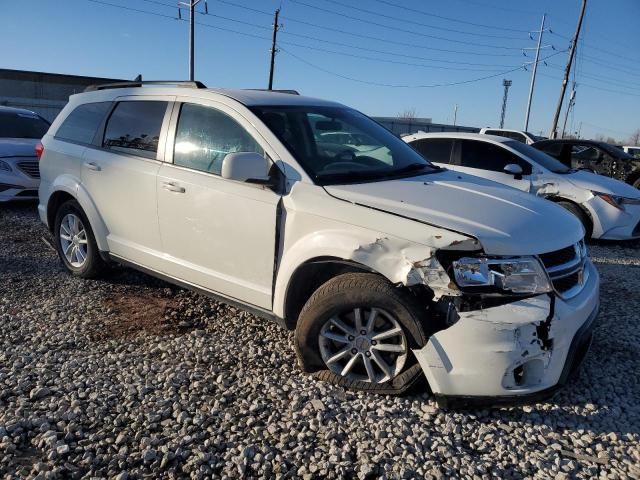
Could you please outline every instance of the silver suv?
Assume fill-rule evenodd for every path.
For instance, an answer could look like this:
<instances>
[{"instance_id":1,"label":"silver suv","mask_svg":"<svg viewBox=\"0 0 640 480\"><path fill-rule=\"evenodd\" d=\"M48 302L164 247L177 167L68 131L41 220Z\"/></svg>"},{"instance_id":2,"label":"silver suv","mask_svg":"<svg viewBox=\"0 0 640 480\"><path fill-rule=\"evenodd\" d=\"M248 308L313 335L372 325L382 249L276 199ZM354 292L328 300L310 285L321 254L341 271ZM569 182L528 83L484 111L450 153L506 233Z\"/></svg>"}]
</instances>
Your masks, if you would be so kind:
<instances>
[{"instance_id":1,"label":"silver suv","mask_svg":"<svg viewBox=\"0 0 640 480\"><path fill-rule=\"evenodd\" d=\"M598 311L599 276L586 254L581 223L557 205L491 182L434 166L394 135L364 115L343 105L293 94L245 90L212 90L198 83L105 85L72 97L43 140L39 213L54 235L60 259L70 273L83 278L99 276L110 261L130 266L243 308L295 330L295 346L302 370L348 388L384 393L402 393L420 384L424 377L441 403L519 401L549 395L576 369L589 343L592 323ZM351 144L354 137L366 138L366 149Z\"/></svg>"}]
</instances>

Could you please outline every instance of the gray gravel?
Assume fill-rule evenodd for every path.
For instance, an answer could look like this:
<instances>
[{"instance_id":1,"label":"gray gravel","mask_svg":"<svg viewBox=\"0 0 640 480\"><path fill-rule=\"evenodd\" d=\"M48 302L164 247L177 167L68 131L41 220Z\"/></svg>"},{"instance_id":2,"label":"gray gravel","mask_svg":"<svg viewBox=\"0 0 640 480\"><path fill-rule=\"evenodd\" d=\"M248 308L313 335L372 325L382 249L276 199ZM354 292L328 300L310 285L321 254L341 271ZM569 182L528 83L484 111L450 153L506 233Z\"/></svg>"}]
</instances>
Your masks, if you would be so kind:
<instances>
[{"instance_id":1,"label":"gray gravel","mask_svg":"<svg viewBox=\"0 0 640 480\"><path fill-rule=\"evenodd\" d=\"M640 295L640 245L618 246L598 244L590 247L602 276L602 309L592 349L580 376L551 402L511 409L444 412L426 395L397 398L350 393L304 376L296 367L291 334L253 316L123 268L101 281L84 281L65 275L54 253L46 248L40 237L47 234L31 205L0 206L0 476L48 478L104 477L121 479L146 477L302 477L413 478L417 477L520 478L640 478Z\"/></svg>"}]
</instances>

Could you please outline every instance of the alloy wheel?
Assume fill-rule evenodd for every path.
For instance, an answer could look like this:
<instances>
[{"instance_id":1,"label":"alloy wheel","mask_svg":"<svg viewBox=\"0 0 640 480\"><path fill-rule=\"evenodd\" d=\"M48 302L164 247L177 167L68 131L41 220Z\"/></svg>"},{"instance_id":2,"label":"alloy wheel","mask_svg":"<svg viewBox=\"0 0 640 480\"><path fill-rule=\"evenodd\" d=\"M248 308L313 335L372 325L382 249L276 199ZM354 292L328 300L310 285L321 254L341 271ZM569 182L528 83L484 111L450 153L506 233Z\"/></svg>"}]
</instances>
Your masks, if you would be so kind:
<instances>
[{"instance_id":1,"label":"alloy wheel","mask_svg":"<svg viewBox=\"0 0 640 480\"><path fill-rule=\"evenodd\" d=\"M61 221L59 233L59 238L62 252L70 265L76 268L82 267L87 260L88 250L88 242L86 230L80 217L72 212L64 216Z\"/></svg>"}]
</instances>

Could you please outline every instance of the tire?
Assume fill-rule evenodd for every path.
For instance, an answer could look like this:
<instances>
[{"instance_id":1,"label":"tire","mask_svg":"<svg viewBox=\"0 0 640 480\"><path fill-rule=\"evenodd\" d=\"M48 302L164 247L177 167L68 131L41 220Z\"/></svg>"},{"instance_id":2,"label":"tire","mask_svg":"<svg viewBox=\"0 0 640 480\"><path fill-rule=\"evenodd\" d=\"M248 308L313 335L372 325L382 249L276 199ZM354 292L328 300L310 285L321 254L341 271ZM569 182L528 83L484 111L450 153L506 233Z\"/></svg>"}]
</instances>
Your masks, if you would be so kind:
<instances>
[{"instance_id":1,"label":"tire","mask_svg":"<svg viewBox=\"0 0 640 480\"><path fill-rule=\"evenodd\" d=\"M416 301L408 292L396 287L379 275L368 273L347 273L333 278L317 289L303 307L295 332L295 346L299 362L303 370L314 375L317 379L330 382L349 389L384 394L402 394L426 383L421 369L412 351L425 345L429 337L427 329L427 310ZM335 324L329 320L338 317L345 327L355 325L355 309L359 309L363 321L375 318L370 336L375 336L377 329L387 328L385 335L400 326L404 340L397 337L374 341L362 336L343 335L345 341L337 343L323 336L335 333L342 335L343 331L338 328L332 332L326 328L334 328ZM337 362L327 364L327 350L333 347L341 350L343 345L350 350L350 358L358 357L346 377L337 372L343 367ZM405 348L407 354L381 351L389 346L386 342L395 342L391 346L398 349ZM393 371L393 375L386 375L377 360L381 358ZM374 308L376 313L373 317L369 316ZM366 360L372 366L367 369ZM349 315L354 320L349 324Z\"/></svg>"},{"instance_id":2,"label":"tire","mask_svg":"<svg viewBox=\"0 0 640 480\"><path fill-rule=\"evenodd\" d=\"M103 274L107 267L99 252L94 235L87 217L77 201L69 200L61 205L56 212L54 227L54 244L63 265L70 274L83 278L96 278ZM82 261L82 254L72 255L72 259L68 258L69 248L72 252L74 245L86 253ZM70 226L68 220L71 216L81 221L75 224L79 227L76 235ZM77 235L77 243L70 241L63 237L73 238Z\"/></svg>"},{"instance_id":3,"label":"tire","mask_svg":"<svg viewBox=\"0 0 640 480\"><path fill-rule=\"evenodd\" d=\"M632 184L633 187L637 189L640 189L640 176L634 180Z\"/></svg>"},{"instance_id":4,"label":"tire","mask_svg":"<svg viewBox=\"0 0 640 480\"><path fill-rule=\"evenodd\" d=\"M591 239L593 231L593 225L590 218L588 216L579 206L570 202L560 201L556 203L572 214L581 222L585 230L585 239Z\"/></svg>"}]
</instances>

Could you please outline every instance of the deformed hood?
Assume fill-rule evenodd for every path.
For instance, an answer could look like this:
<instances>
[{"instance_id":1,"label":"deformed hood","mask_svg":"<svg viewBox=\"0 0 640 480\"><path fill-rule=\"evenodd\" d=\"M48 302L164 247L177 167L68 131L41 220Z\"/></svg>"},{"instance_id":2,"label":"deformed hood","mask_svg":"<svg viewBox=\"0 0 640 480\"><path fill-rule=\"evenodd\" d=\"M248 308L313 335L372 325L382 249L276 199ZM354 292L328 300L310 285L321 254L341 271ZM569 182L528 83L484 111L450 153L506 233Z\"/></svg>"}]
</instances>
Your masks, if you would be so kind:
<instances>
[{"instance_id":1,"label":"deformed hood","mask_svg":"<svg viewBox=\"0 0 640 480\"><path fill-rule=\"evenodd\" d=\"M0 157L35 157L35 146L39 141L38 139L22 138L6 138L0 137Z\"/></svg>"},{"instance_id":2,"label":"deformed hood","mask_svg":"<svg viewBox=\"0 0 640 480\"><path fill-rule=\"evenodd\" d=\"M328 193L343 200L378 209L465 234L477 238L487 254L500 255L521 255L545 253L563 248L579 241L584 235L583 227L575 217L551 202L503 185L459 172L445 171L438 173L401 179L359 184L326 186Z\"/></svg>"}]
</instances>

